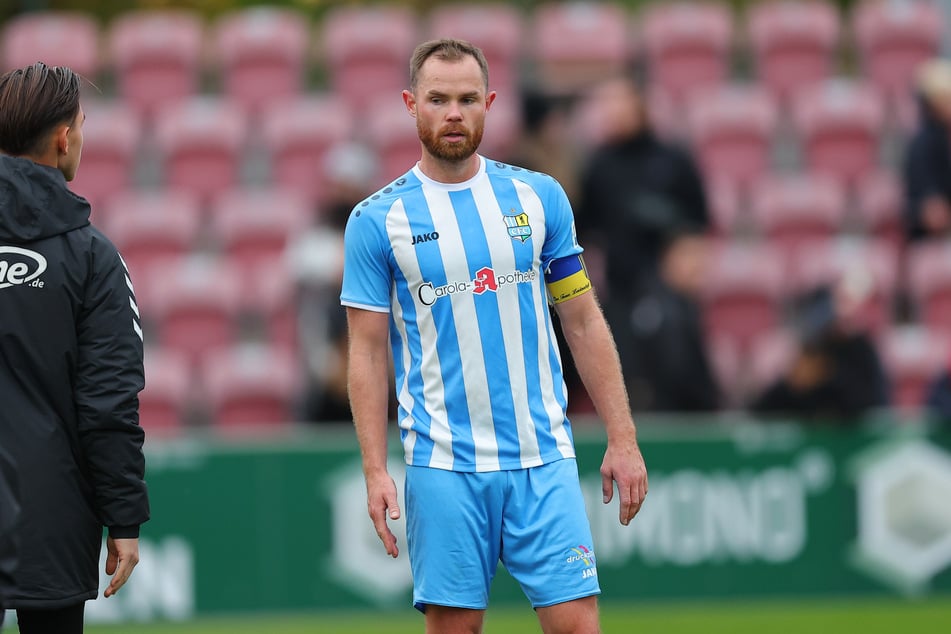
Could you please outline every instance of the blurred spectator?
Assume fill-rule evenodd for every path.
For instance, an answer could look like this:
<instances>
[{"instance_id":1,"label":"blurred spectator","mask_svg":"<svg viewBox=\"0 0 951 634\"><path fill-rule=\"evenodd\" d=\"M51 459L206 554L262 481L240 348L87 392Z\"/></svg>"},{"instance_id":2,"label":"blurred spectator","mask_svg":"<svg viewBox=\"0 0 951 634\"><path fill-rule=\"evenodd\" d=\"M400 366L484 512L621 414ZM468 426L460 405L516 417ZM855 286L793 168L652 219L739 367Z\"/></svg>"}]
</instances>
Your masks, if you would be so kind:
<instances>
[{"instance_id":1,"label":"blurred spectator","mask_svg":"<svg viewBox=\"0 0 951 634\"><path fill-rule=\"evenodd\" d=\"M538 91L529 91L522 97L522 135L515 148L510 162L534 171L546 173L561 183L570 201L574 204L578 198L579 163L578 158L578 149L566 131L570 125L571 102L567 97L548 94Z\"/></svg>"},{"instance_id":2,"label":"blurred spectator","mask_svg":"<svg viewBox=\"0 0 951 634\"><path fill-rule=\"evenodd\" d=\"M951 360L950 358L947 367L935 379L929 387L926 398L925 407L928 413L935 418L945 424L951 424Z\"/></svg>"},{"instance_id":3,"label":"blurred spectator","mask_svg":"<svg viewBox=\"0 0 951 634\"><path fill-rule=\"evenodd\" d=\"M343 143L330 150L324 162L328 187L316 222L310 230L295 239L288 247L288 261L296 282L300 339L306 372L304 394L299 413L300 420L318 422L347 422L351 420L347 389L347 344L346 313L338 300L342 278L343 256L343 232L351 209L377 187L378 160L374 153L365 146L354 143Z\"/></svg>"},{"instance_id":4,"label":"blurred spectator","mask_svg":"<svg viewBox=\"0 0 951 634\"><path fill-rule=\"evenodd\" d=\"M696 230L672 231L660 258L658 275L649 279L636 299L613 297L608 300L605 311L612 324L633 410L694 412L716 410L719 404L719 393L708 358L699 302L708 251L707 238Z\"/></svg>"},{"instance_id":5,"label":"blurred spectator","mask_svg":"<svg viewBox=\"0 0 951 634\"><path fill-rule=\"evenodd\" d=\"M645 101L633 79L620 76L598 84L588 97L598 112L596 117L604 140L592 153L582 170L580 196L576 224L584 242L601 250L605 257L606 295L617 296L635 294L638 286L654 278L665 235L673 228L688 224L704 230L710 225L706 195L699 170L692 156L683 149L662 140L653 131Z\"/></svg>"},{"instance_id":6,"label":"blurred spectator","mask_svg":"<svg viewBox=\"0 0 951 634\"><path fill-rule=\"evenodd\" d=\"M903 168L906 201L905 214L905 228L907 239L912 240L934 237L951 236L951 62L944 60L933 60L923 65L918 76L919 125L907 147Z\"/></svg>"},{"instance_id":7,"label":"blurred spectator","mask_svg":"<svg viewBox=\"0 0 951 634\"><path fill-rule=\"evenodd\" d=\"M799 348L788 371L751 403L751 410L760 415L791 415L813 422L852 422L875 409L889 405L889 384L880 355L862 320L862 304L869 299L869 285L861 283L859 271L843 276L835 285L818 288L805 298L800 314L800 335Z\"/></svg>"}]
</instances>

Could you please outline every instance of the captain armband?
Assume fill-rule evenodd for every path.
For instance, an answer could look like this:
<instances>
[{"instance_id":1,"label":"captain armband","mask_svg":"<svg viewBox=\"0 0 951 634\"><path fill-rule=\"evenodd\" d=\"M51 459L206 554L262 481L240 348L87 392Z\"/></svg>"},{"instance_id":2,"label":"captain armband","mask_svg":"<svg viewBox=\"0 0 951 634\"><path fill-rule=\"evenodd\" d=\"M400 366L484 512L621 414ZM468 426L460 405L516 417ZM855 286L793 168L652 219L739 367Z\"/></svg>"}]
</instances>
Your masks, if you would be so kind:
<instances>
[{"instance_id":1,"label":"captain armband","mask_svg":"<svg viewBox=\"0 0 951 634\"><path fill-rule=\"evenodd\" d=\"M581 253L553 260L545 272L546 285L551 302L556 304L580 295L590 290L592 287Z\"/></svg>"}]
</instances>

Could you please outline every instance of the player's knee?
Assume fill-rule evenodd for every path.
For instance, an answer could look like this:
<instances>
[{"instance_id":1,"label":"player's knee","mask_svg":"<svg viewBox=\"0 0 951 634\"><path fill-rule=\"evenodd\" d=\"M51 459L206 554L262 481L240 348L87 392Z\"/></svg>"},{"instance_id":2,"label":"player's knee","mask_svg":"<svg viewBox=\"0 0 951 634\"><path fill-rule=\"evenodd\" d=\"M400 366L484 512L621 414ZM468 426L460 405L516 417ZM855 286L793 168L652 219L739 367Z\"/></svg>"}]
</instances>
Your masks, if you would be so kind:
<instances>
[{"instance_id":1,"label":"player's knee","mask_svg":"<svg viewBox=\"0 0 951 634\"><path fill-rule=\"evenodd\" d=\"M482 630L484 611L471 609L442 606L428 605L425 612L426 634L481 634Z\"/></svg>"}]
</instances>

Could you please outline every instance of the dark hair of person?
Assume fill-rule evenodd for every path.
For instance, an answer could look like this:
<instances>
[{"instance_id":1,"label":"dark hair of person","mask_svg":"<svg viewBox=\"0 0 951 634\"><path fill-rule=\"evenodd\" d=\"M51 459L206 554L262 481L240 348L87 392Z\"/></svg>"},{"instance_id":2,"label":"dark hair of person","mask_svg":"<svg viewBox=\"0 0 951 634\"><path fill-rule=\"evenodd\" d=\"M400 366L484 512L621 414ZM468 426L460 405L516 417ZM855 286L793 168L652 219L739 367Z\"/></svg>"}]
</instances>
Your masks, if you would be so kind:
<instances>
[{"instance_id":1,"label":"dark hair of person","mask_svg":"<svg viewBox=\"0 0 951 634\"><path fill-rule=\"evenodd\" d=\"M57 66L51 67L41 61L29 66L13 70L0 76L0 152L15 156L29 156L42 153L47 135L59 125L73 123L79 113L81 80L79 75L67 67Z\"/></svg>"},{"instance_id":2,"label":"dark hair of person","mask_svg":"<svg viewBox=\"0 0 951 634\"><path fill-rule=\"evenodd\" d=\"M445 61L453 62L461 60L468 55L475 58L480 67L486 88L488 90L488 63L481 49L466 41L452 38L445 38L425 42L417 46L411 58L410 65L410 90L415 92L417 85L419 72L426 60L432 57Z\"/></svg>"}]
</instances>

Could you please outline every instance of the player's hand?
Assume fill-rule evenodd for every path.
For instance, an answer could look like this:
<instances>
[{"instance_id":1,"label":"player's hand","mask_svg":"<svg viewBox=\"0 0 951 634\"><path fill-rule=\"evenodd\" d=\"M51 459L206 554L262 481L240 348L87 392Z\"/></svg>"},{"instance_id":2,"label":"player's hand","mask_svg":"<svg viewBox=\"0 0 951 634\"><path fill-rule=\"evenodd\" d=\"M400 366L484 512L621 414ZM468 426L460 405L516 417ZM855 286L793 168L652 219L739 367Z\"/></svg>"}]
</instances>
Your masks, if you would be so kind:
<instances>
[{"instance_id":1,"label":"player's hand","mask_svg":"<svg viewBox=\"0 0 951 634\"><path fill-rule=\"evenodd\" d=\"M396 558L399 552L396 537L390 529L387 523L387 519L396 520L400 518L401 514L397 498L397 491L395 483L388 473L383 472L377 476L367 476L367 496L368 512L378 536L390 556Z\"/></svg>"},{"instance_id":2,"label":"player's hand","mask_svg":"<svg viewBox=\"0 0 951 634\"><path fill-rule=\"evenodd\" d=\"M110 582L104 593L107 598L115 595L130 577L134 568L139 561L138 538L116 539L107 537L107 557L105 571L108 575L112 575Z\"/></svg>"},{"instance_id":3,"label":"player's hand","mask_svg":"<svg viewBox=\"0 0 951 634\"><path fill-rule=\"evenodd\" d=\"M629 442L609 442L601 468L603 501L607 505L613 498L614 484L617 484L619 503L619 519L621 524L626 526L639 511L647 494L648 484L646 465L636 441L632 438Z\"/></svg>"}]
</instances>

